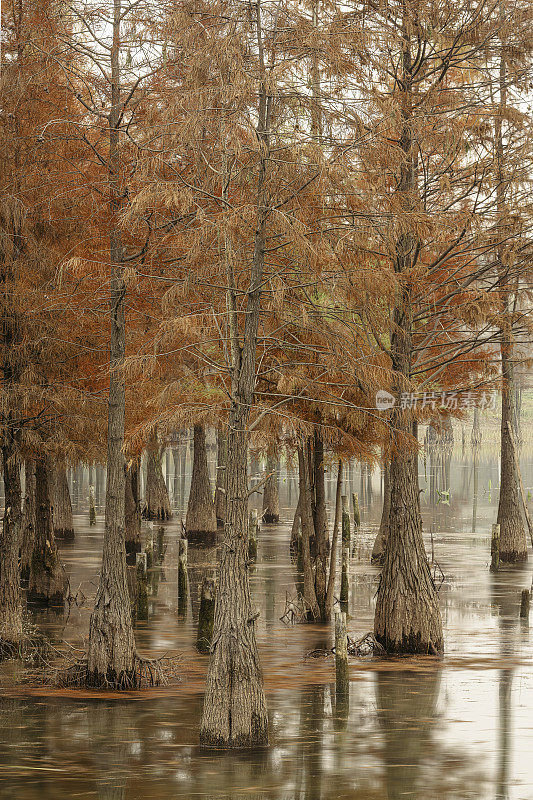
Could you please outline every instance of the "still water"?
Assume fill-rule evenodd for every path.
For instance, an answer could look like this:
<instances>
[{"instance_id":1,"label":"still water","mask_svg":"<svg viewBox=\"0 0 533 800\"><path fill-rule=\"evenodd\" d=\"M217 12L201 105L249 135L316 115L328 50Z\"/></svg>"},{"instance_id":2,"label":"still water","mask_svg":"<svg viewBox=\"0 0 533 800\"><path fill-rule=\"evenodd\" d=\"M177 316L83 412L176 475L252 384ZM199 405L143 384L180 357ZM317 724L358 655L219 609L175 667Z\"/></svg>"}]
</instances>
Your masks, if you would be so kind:
<instances>
[{"instance_id":1,"label":"still water","mask_svg":"<svg viewBox=\"0 0 533 800\"><path fill-rule=\"evenodd\" d=\"M43 689L25 693L12 685L20 667L12 662L0 666L0 798L12 800L62 800L66 798L121 800L192 798L227 800L328 800L333 797L357 800L497 798L501 800L531 800L533 791L533 635L519 618L520 590L531 585L531 567L502 570L496 577L489 574L489 532L497 507L498 466L495 459L472 459L458 452L450 464L420 463L427 552L433 558L445 629L445 658L372 661L351 659L349 708L336 706L332 657L305 657L313 649L331 647L331 631L325 627L308 625L285 626L280 620L287 596L295 595L295 574L288 550L292 506L296 498L294 481L282 475L283 524L261 528L258 562L252 573L253 599L261 613L257 626L271 723L271 748L262 753L206 755L196 747L207 659L194 650L198 587L217 559L215 550L189 549L190 602L186 619L178 617L176 584L179 519L165 526L162 561L153 573L149 620L135 625L140 652L180 652L183 681L177 686L129 696L102 697ZM57 641L66 640L79 647L84 644L99 563L103 522L89 529L82 490L78 490L77 540L61 546L73 593L80 588L88 600L62 617L40 612L32 618ZM353 469L350 488L361 494L363 523L352 556L348 630L355 639L371 630L378 570L368 565L379 518L381 500L379 472L370 479ZM170 481L176 508L182 507L187 490L185 479ZM525 483L533 483L530 457L523 465Z\"/></svg>"}]
</instances>

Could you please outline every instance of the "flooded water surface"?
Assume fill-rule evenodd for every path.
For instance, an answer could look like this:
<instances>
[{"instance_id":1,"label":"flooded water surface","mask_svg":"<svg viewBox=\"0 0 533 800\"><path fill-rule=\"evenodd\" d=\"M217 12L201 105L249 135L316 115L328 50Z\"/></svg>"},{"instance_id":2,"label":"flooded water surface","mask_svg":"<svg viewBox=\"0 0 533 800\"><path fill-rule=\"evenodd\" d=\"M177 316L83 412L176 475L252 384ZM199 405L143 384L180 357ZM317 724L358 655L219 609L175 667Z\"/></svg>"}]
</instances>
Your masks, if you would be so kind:
<instances>
[{"instance_id":1,"label":"flooded water surface","mask_svg":"<svg viewBox=\"0 0 533 800\"><path fill-rule=\"evenodd\" d=\"M0 667L0 797L11 800L116 799L133 800L191 798L226 800L324 800L485 799L528 800L533 797L533 635L519 615L521 591L531 585L531 567L507 568L494 575L489 572L491 524L495 521L498 495L498 461L456 454L446 466L420 462L426 545L439 590L447 650L443 659L350 660L349 702L336 703L333 656L320 654L332 648L330 626L284 624L281 620L287 597L295 597L297 576L289 554L290 528L296 494L294 480L282 474L283 523L260 530L258 562L252 573L253 598L260 615L257 625L270 716L271 747L262 753L203 753L197 745L207 658L195 652L199 586L216 565L216 550L189 548L190 601L186 616L177 613L177 543L181 528L180 513L160 537L145 524L145 535L154 537L160 562L151 573L150 619L135 624L140 652L179 652L183 677L179 685L127 696L102 697L43 689L28 692L14 684L20 667L9 661ZM60 545L73 593L82 592L87 599L62 617L40 611L32 620L54 639L83 648L100 564L102 516L91 529L80 489L75 542ZM351 562L348 632L355 640L372 630L378 570L370 565L370 555L380 516L381 490L379 470L361 480L358 468L351 472L352 489L360 494L363 526L356 536ZM182 509L187 490L185 481L169 480L175 506ZM531 462L523 463L524 483L533 484ZM333 475L328 491L332 500Z\"/></svg>"}]
</instances>

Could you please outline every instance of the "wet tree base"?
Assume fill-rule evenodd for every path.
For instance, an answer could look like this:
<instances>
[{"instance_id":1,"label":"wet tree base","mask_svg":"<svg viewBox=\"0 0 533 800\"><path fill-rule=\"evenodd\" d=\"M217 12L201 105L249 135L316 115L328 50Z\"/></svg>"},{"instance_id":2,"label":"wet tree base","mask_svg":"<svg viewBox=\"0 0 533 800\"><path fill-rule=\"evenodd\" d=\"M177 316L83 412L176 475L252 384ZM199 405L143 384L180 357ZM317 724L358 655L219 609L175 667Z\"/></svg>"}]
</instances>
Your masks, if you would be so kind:
<instances>
[{"instance_id":1,"label":"wet tree base","mask_svg":"<svg viewBox=\"0 0 533 800\"><path fill-rule=\"evenodd\" d=\"M63 540L74 540L75 536L74 528L54 528L54 536Z\"/></svg>"},{"instance_id":2,"label":"wet tree base","mask_svg":"<svg viewBox=\"0 0 533 800\"><path fill-rule=\"evenodd\" d=\"M11 641L0 638L0 662L2 661L22 658L23 648L23 641Z\"/></svg>"},{"instance_id":3,"label":"wet tree base","mask_svg":"<svg viewBox=\"0 0 533 800\"><path fill-rule=\"evenodd\" d=\"M9 660L21 660L25 666L33 667L46 668L50 662L53 655L53 649L47 636L30 623L24 622L22 633L20 640L16 641L10 641L0 638L0 661Z\"/></svg>"},{"instance_id":4,"label":"wet tree base","mask_svg":"<svg viewBox=\"0 0 533 800\"><path fill-rule=\"evenodd\" d=\"M27 603L36 606L43 608L49 608L54 609L60 612L63 610L65 602L65 596L61 591L49 596L38 592L34 590L27 590Z\"/></svg>"},{"instance_id":5,"label":"wet tree base","mask_svg":"<svg viewBox=\"0 0 533 800\"><path fill-rule=\"evenodd\" d=\"M251 721L251 729L250 734L245 734L227 739L220 735L202 730L200 734L200 745L203 749L215 751L226 750L244 750L268 748L269 744L268 731L268 726L258 716L254 714Z\"/></svg>"},{"instance_id":6,"label":"wet tree base","mask_svg":"<svg viewBox=\"0 0 533 800\"><path fill-rule=\"evenodd\" d=\"M272 514L266 513L262 515L262 519L265 524L275 524L279 523L279 515L275 514Z\"/></svg>"},{"instance_id":7,"label":"wet tree base","mask_svg":"<svg viewBox=\"0 0 533 800\"><path fill-rule=\"evenodd\" d=\"M201 547L211 547L217 544L219 537L219 531L186 531L185 535L189 544Z\"/></svg>"},{"instance_id":8,"label":"wet tree base","mask_svg":"<svg viewBox=\"0 0 533 800\"><path fill-rule=\"evenodd\" d=\"M105 674L89 670L87 657L73 660L69 655L65 655L46 672L33 677L33 682L68 689L85 689L97 691L124 692L180 684L183 670L183 662L179 656L167 656L157 659L147 659L135 654L132 671L118 673L111 669Z\"/></svg>"},{"instance_id":9,"label":"wet tree base","mask_svg":"<svg viewBox=\"0 0 533 800\"><path fill-rule=\"evenodd\" d=\"M527 551L519 551L514 550L510 551L499 551L499 563L517 564L525 563L528 559Z\"/></svg>"},{"instance_id":10,"label":"wet tree base","mask_svg":"<svg viewBox=\"0 0 533 800\"><path fill-rule=\"evenodd\" d=\"M126 562L128 566L135 566L136 562L136 557L137 553L140 553L142 549L141 542L136 539L131 540L126 540L125 544L126 556Z\"/></svg>"},{"instance_id":11,"label":"wet tree base","mask_svg":"<svg viewBox=\"0 0 533 800\"><path fill-rule=\"evenodd\" d=\"M142 517L146 520L155 521L159 521L163 522L171 520L173 516L172 512L162 508L156 509L145 507L142 512Z\"/></svg>"},{"instance_id":12,"label":"wet tree base","mask_svg":"<svg viewBox=\"0 0 533 800\"><path fill-rule=\"evenodd\" d=\"M444 649L444 645L442 640L433 642L424 641L419 634L412 633L399 639L392 639L385 635L375 633L375 638L378 643L386 654L398 656L403 655L407 656L412 655L428 655L439 656L443 655Z\"/></svg>"},{"instance_id":13,"label":"wet tree base","mask_svg":"<svg viewBox=\"0 0 533 800\"><path fill-rule=\"evenodd\" d=\"M385 562L385 553L379 553L381 554L372 555L370 563L375 566L383 566Z\"/></svg>"}]
</instances>

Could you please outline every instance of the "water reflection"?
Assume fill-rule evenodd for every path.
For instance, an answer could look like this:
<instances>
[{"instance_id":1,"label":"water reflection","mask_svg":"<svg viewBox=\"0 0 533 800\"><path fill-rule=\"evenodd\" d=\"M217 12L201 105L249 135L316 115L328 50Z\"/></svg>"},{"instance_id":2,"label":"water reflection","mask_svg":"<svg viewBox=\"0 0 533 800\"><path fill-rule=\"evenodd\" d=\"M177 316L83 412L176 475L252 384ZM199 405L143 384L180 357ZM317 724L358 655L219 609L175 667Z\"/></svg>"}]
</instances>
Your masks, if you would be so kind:
<instances>
[{"instance_id":1,"label":"water reflection","mask_svg":"<svg viewBox=\"0 0 533 800\"><path fill-rule=\"evenodd\" d=\"M428 787L420 787L421 765L425 762L432 750L432 731L436 721L436 711L440 688L441 668L429 666L426 670L421 670L414 672L376 672L376 699L378 718L384 734L383 758L387 796L388 800L417 797L420 788L425 792Z\"/></svg>"},{"instance_id":2,"label":"water reflection","mask_svg":"<svg viewBox=\"0 0 533 800\"><path fill-rule=\"evenodd\" d=\"M281 800L388 800L395 798L451 800L525 800L533 783L530 754L533 744L529 710L533 703L533 649L528 634L519 621L520 592L531 583L529 569L504 569L495 575L489 574L489 533L497 508L498 462L480 452L450 461L448 452L429 463L427 490L421 497L428 551L445 574L439 595L446 627L447 655L437 667L406 661L378 665L352 662L349 697L336 702L333 658L305 658L310 651L329 650L333 644L331 628L318 625L286 626L280 621L287 593L294 597L299 576L289 557L290 524L296 495L294 475L283 475L280 484L284 524L262 527L257 564L251 572L253 601L260 613L257 626L269 706L272 748L268 753L209 757L196 748L207 657L195 653L200 584L216 563L216 548L189 548L188 566L190 593L187 618L179 618L177 599L177 550L181 531L179 515L161 530L143 523L145 542L153 540L154 564L149 574L150 619L136 622L136 636L140 651L179 650L183 661L183 684L171 693L136 699L91 700L54 696L20 698L7 694L16 668L13 662L0 665L0 796L13 800L53 800L107 798L170 800L175 798ZM99 568L102 537L101 505L96 527L88 526L88 485L93 479L97 504L103 502L104 470L79 468L73 476L78 507L75 542L60 545L73 590L81 586L88 602L60 617L41 611L31 619L57 642L62 638L83 647ZM379 519L379 472L348 468L347 495L353 488L361 493L362 526L350 564L348 634L358 639L372 629L377 571L368 564ZM189 485L190 454L187 442L179 441L165 467L175 506L183 509ZM524 465L525 485L533 483L531 467ZM334 502L334 480L330 480L327 497ZM421 485L425 486L421 460Z\"/></svg>"}]
</instances>

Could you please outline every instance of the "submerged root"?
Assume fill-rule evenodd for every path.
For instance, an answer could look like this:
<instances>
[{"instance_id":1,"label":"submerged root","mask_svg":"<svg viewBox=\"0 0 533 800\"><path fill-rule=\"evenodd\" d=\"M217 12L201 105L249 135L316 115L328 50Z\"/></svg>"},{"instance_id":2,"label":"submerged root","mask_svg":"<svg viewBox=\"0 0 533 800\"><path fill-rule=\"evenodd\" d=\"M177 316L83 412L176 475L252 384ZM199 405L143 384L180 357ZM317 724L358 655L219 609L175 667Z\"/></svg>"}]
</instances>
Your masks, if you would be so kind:
<instances>
[{"instance_id":1,"label":"submerged root","mask_svg":"<svg viewBox=\"0 0 533 800\"><path fill-rule=\"evenodd\" d=\"M5 640L0 638L0 660L16 659L22 661L26 667L38 667L48 663L53 654L53 647L48 637L31 624L25 623L20 642L14 642Z\"/></svg>"},{"instance_id":2,"label":"submerged root","mask_svg":"<svg viewBox=\"0 0 533 800\"><path fill-rule=\"evenodd\" d=\"M110 669L106 675L96 674L88 670L88 661L86 655L72 646L70 654L60 653L60 657L54 664L48 663L48 669L30 677L26 682L33 682L65 689L89 689L105 691L130 691L171 685L181 682L182 662L179 656L165 656L155 659L145 658L136 653L132 672L123 672L118 676Z\"/></svg>"},{"instance_id":3,"label":"submerged root","mask_svg":"<svg viewBox=\"0 0 533 800\"><path fill-rule=\"evenodd\" d=\"M373 633L369 632L356 641L347 635L347 651L349 656L360 658L381 657L385 656L385 651L381 644L376 639ZM326 658L335 654L335 646L329 649L323 648L318 648L310 651L305 654L304 658Z\"/></svg>"},{"instance_id":4,"label":"submerged root","mask_svg":"<svg viewBox=\"0 0 533 800\"><path fill-rule=\"evenodd\" d=\"M286 598L285 609L283 615L279 618L284 624L291 625L297 623L301 623L308 622L314 616L313 609L302 594L299 592L295 598L291 597L287 591Z\"/></svg>"}]
</instances>

